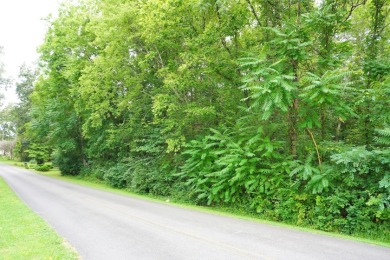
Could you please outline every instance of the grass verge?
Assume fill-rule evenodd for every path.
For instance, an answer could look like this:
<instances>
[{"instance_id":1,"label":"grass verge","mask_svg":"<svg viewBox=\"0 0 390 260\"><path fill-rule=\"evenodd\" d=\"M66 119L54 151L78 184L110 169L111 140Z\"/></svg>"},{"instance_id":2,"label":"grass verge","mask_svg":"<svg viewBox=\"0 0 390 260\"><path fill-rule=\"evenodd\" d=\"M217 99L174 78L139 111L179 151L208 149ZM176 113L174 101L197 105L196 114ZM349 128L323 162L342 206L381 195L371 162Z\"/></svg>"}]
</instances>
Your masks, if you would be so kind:
<instances>
[{"instance_id":1,"label":"grass verge","mask_svg":"<svg viewBox=\"0 0 390 260\"><path fill-rule=\"evenodd\" d=\"M15 195L2 178L0 178L0 259L12 259L80 259L74 249L48 225L45 221L32 211Z\"/></svg>"},{"instance_id":2,"label":"grass verge","mask_svg":"<svg viewBox=\"0 0 390 260\"><path fill-rule=\"evenodd\" d=\"M31 171L47 176L71 182L76 184L110 192L127 196L135 197L161 203L172 204L180 207L204 212L224 216L237 218L249 221L272 225L317 234L335 237L350 240L372 244L390 248L390 242L381 240L376 238L375 234L364 234L348 235L337 233L322 231L308 227L302 227L279 222L264 220L255 215L242 210L228 207L208 207L193 205L193 204L175 200L171 198L162 197L158 197L151 195L140 194L132 192L128 190L113 188L104 182L93 178L86 178L82 176L63 176L58 169L53 169L47 172L40 172L33 170ZM3 159L2 162L21 167L24 167L23 163L20 163L13 161ZM168 198L172 201L167 202Z\"/></svg>"}]
</instances>

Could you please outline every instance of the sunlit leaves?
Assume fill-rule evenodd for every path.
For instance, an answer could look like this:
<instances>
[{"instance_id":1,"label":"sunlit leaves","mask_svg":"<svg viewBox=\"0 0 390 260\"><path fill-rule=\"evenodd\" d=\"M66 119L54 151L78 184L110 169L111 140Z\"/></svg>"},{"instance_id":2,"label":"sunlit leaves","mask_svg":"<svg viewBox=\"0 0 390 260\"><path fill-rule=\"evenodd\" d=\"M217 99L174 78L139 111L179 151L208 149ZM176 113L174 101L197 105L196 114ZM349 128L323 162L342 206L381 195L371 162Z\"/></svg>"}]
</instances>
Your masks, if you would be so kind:
<instances>
[{"instance_id":1,"label":"sunlit leaves","mask_svg":"<svg viewBox=\"0 0 390 260\"><path fill-rule=\"evenodd\" d=\"M367 10L362 1L324 1L319 5L310 0L294 1L194 0L88 1L64 6L58 18L50 21L49 30L41 51L42 75L36 83L32 94L34 119L29 123L32 136L57 147L56 153L65 165L82 156L86 165L99 168L99 177L108 168L105 180L112 184L145 192L158 190L165 194L185 194L189 200L204 204L238 205L272 219L309 224L327 230L355 231L363 224L377 225L386 219L385 211L388 183L388 65L386 61L390 50L383 44L389 35L385 30L377 40L378 57L371 60L367 57L374 8ZM359 147L368 133L372 135L372 142L364 148ZM370 125L369 131L360 131ZM83 165L78 160L74 166ZM372 1L366 1L372 7Z\"/></svg>"},{"instance_id":2,"label":"sunlit leaves","mask_svg":"<svg viewBox=\"0 0 390 260\"><path fill-rule=\"evenodd\" d=\"M282 157L277 151L280 147L280 143L272 142L269 138L265 137L262 130L252 128L252 135L240 134L237 132L221 132L211 128L211 134L198 141L192 141L187 145L184 153L188 158L182 169L182 177L187 180L186 184L193 188L198 195L198 199L207 199L207 204L222 202L238 202L248 197L252 197L259 193L270 194L274 192L270 187L283 185L282 181L286 176L286 171L288 171L288 163L285 165L280 161Z\"/></svg>"},{"instance_id":3,"label":"sunlit leaves","mask_svg":"<svg viewBox=\"0 0 390 260\"><path fill-rule=\"evenodd\" d=\"M291 104L296 88L296 84L294 81L295 77L292 75L286 75L280 72L280 65L281 61L271 64L264 58L250 57L241 59L240 61L244 69L249 68L247 74L243 80L244 84L241 89L249 92L249 97L247 97L251 102L250 109L260 109L263 113L262 119L265 120L269 119L272 114L277 111L286 112Z\"/></svg>"}]
</instances>

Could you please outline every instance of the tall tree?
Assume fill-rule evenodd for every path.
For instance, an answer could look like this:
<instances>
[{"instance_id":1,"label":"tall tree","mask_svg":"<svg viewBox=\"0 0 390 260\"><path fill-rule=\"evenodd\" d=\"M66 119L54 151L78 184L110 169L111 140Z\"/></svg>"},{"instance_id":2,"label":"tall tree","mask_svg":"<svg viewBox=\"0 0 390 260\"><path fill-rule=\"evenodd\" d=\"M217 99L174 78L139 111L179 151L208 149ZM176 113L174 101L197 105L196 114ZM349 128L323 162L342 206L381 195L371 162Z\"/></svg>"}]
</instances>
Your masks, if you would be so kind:
<instances>
[{"instance_id":1,"label":"tall tree","mask_svg":"<svg viewBox=\"0 0 390 260\"><path fill-rule=\"evenodd\" d=\"M36 68L30 67L25 64L20 67L18 78L16 82L16 93L19 99L18 103L14 105L12 113L13 115L13 119L17 132L17 137L15 149L16 156L22 161L28 161L28 155L26 151L29 147L30 143L30 139L27 135L26 131L31 120L31 109L32 105L31 100L31 95L33 91L33 86L38 76L38 71Z\"/></svg>"},{"instance_id":2,"label":"tall tree","mask_svg":"<svg viewBox=\"0 0 390 260\"><path fill-rule=\"evenodd\" d=\"M33 102L31 128L36 137L48 141L48 144L53 145L57 152L55 153L57 161L64 173L71 174L78 174L82 165L88 163L85 154L85 142L82 132L82 116L76 112L74 104L78 94L74 91L78 86L78 80L85 63L90 61L92 55L87 45L90 40L91 35L85 31L85 26L89 21L89 7L82 3L75 5L65 2L59 12L59 16L56 20L51 22L44 44L40 48L43 75L37 80L32 98Z\"/></svg>"},{"instance_id":3,"label":"tall tree","mask_svg":"<svg viewBox=\"0 0 390 260\"><path fill-rule=\"evenodd\" d=\"M359 232L367 226L387 231L389 211L388 152L387 140L389 113L388 95L389 91L389 4L383 0L283 0L279 1L257 0L153 0L110 0L96 1L65 1L57 18L49 21L49 30L41 49L40 74L31 96L33 114L27 132L37 151L52 150L64 173L76 174L82 169L105 180L115 187L127 187L137 191L185 197L198 203L221 204L239 204L247 210L254 210L269 218L313 225L326 230L340 230L344 232Z\"/></svg>"}]
</instances>

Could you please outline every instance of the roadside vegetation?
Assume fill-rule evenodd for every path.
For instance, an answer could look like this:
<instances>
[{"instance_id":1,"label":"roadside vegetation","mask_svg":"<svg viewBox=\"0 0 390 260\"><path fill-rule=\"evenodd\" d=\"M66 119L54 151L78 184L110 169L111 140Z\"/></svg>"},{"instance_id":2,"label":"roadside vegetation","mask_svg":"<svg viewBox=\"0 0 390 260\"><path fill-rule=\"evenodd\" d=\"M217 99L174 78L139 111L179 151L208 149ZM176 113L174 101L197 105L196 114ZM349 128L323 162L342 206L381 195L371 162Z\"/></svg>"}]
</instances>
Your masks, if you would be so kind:
<instances>
[{"instance_id":1,"label":"roadside vegetation","mask_svg":"<svg viewBox=\"0 0 390 260\"><path fill-rule=\"evenodd\" d=\"M380 236L376 233L363 233L351 235L334 232L325 232L317 229L311 226L299 226L294 223L288 223L278 222L259 217L257 213L249 211L242 207L236 207L221 205L210 207L206 205L194 205L194 203L185 199L177 197L157 195L149 193L136 193L130 189L116 188L104 181L91 176L69 175L63 175L56 166L48 171L41 172L33 168L29 169L39 174L85 186L105 191L152 201L163 203L173 204L177 206L205 212L238 218L251 221L289 228L303 231L337 237L345 239L358 241L388 247L390 247L390 240L388 237ZM23 163L8 159L0 156L0 161L18 167L25 168L25 164Z\"/></svg>"},{"instance_id":2,"label":"roadside vegetation","mask_svg":"<svg viewBox=\"0 0 390 260\"><path fill-rule=\"evenodd\" d=\"M274 1L252 0L166 0L144 1L81 0L64 2L57 18L49 18L46 39L40 48L40 67L34 68L22 67L16 87L21 103L3 111L3 137L9 139L18 136L11 152L4 147L4 152L45 171L53 165L59 168L62 175L103 182L113 187L213 208L228 208L264 219L331 232L365 237L390 242L390 52L390 2L386 0L288 0Z\"/></svg>"},{"instance_id":3,"label":"roadside vegetation","mask_svg":"<svg viewBox=\"0 0 390 260\"><path fill-rule=\"evenodd\" d=\"M0 177L0 254L0 258L5 260L10 259L79 259L76 252L41 218L30 210L12 191Z\"/></svg>"}]
</instances>

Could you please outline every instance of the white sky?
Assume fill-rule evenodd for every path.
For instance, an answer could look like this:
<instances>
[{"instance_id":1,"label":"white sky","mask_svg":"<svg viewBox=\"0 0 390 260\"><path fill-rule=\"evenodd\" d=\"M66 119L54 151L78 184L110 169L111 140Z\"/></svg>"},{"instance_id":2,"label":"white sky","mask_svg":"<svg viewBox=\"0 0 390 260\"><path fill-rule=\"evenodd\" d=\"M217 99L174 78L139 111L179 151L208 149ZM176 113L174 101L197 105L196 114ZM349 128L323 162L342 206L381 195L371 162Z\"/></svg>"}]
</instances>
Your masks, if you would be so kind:
<instances>
[{"instance_id":1,"label":"white sky","mask_svg":"<svg viewBox=\"0 0 390 260\"><path fill-rule=\"evenodd\" d=\"M31 64L37 60L38 56L36 52L37 47L42 44L47 27L46 22L42 19L51 14L55 15L59 5L60 0L0 0L0 46L4 46L4 54L1 58L5 68L5 76L16 80L19 72L19 67L24 63ZM5 92L6 99L5 103L15 102L17 99L13 88Z\"/></svg>"}]
</instances>

